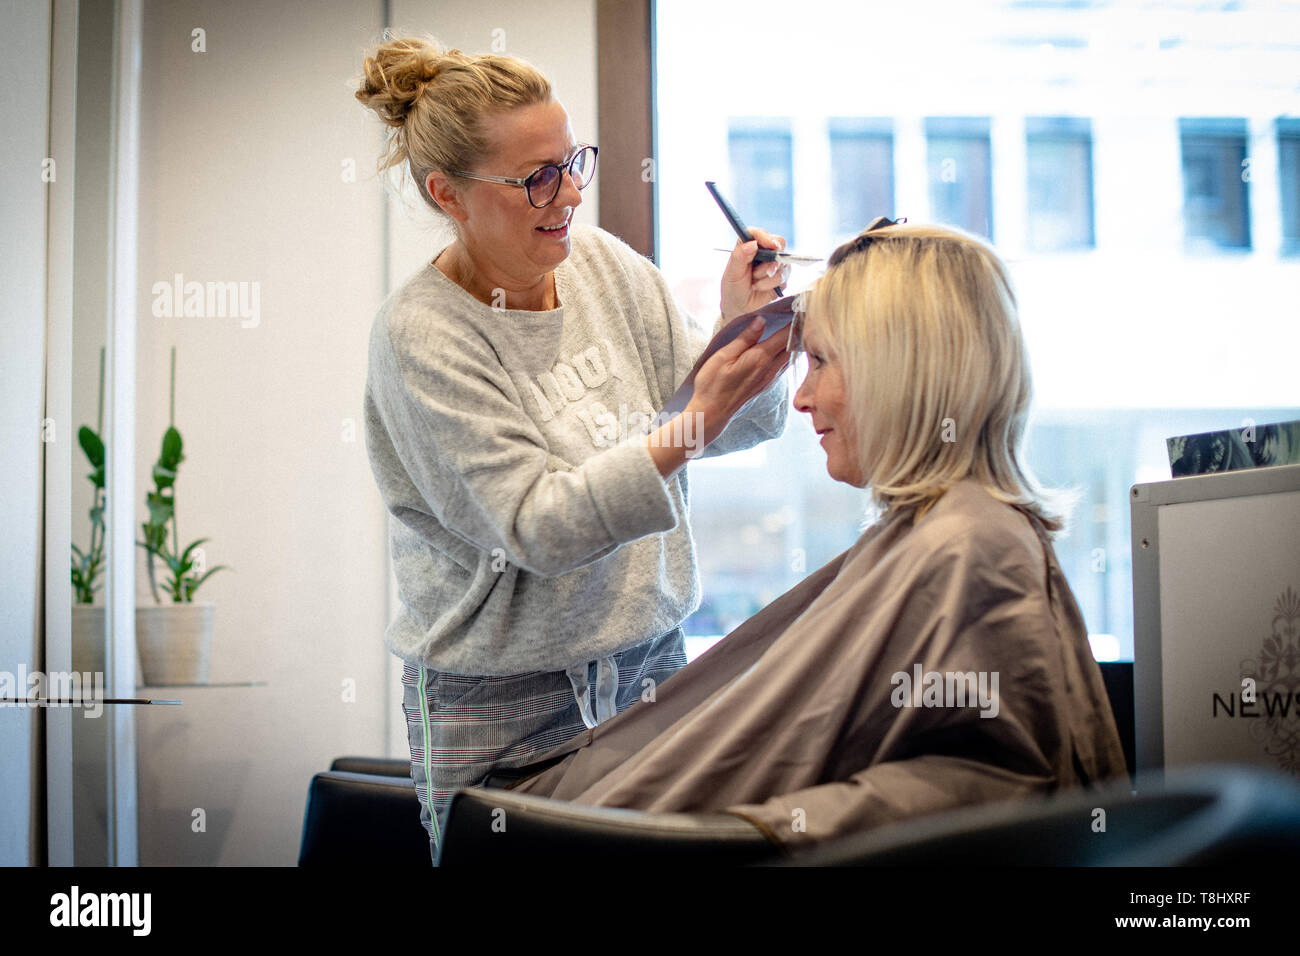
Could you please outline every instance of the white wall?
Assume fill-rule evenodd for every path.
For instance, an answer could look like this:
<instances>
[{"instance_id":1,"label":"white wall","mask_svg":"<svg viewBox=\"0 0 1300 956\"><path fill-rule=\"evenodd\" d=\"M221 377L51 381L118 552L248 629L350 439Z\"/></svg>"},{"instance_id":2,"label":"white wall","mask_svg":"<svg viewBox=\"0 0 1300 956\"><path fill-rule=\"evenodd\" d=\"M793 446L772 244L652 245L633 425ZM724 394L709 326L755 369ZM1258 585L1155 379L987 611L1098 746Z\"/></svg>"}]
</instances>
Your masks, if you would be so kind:
<instances>
[{"instance_id":1,"label":"white wall","mask_svg":"<svg viewBox=\"0 0 1300 956\"><path fill-rule=\"evenodd\" d=\"M0 100L0 176L0 355L4 355L0 383L0 500L3 504L4 533L0 535L0 671L41 668L41 568L42 452L40 425L44 412L46 233L47 184L41 179L41 162L47 153L51 19L50 5L13 0L0 0L0 72L4 93ZM0 711L0 866L35 864L44 858L39 821L43 817L40 731L43 722L35 710L3 707Z\"/></svg>"},{"instance_id":2,"label":"white wall","mask_svg":"<svg viewBox=\"0 0 1300 956\"><path fill-rule=\"evenodd\" d=\"M361 426L368 326L384 291L383 201L363 175L346 182L344 163L370 170L380 137L351 95L363 47L382 28L380 3L154 2L145 3L142 71L136 497L140 518L168 416L170 348L177 347L175 423L185 442L176 493L180 544L205 536L207 565L226 564L198 593L217 604L211 679L215 682L266 681L265 687L168 691L188 706L149 713L140 728L141 865L158 862L159 847L167 847L167 863L292 864L296 861L308 783L335 755L383 753L390 708L382 637L387 611L385 513L370 473ZM154 285L179 273L188 281L245 283L259 291L260 316L172 318L153 315ZM196 806L206 810L210 832L192 835L189 816ZM151 601L142 558L137 573L138 601ZM203 29L207 52L191 51L195 29ZM355 682L355 702L344 700L345 682ZM221 786L206 784L219 766Z\"/></svg>"}]
</instances>

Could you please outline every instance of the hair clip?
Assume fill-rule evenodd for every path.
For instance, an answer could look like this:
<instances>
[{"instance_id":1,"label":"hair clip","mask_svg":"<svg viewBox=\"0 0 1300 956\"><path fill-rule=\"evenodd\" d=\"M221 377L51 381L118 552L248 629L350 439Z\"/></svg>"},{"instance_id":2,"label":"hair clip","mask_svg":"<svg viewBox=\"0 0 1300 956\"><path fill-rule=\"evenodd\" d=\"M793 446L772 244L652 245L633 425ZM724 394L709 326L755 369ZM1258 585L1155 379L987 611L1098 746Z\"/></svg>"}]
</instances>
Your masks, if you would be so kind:
<instances>
[{"instance_id":1,"label":"hair clip","mask_svg":"<svg viewBox=\"0 0 1300 956\"><path fill-rule=\"evenodd\" d=\"M907 222L907 217L901 217L897 220L892 220L884 216L878 216L856 237L840 246L831 256L828 261L828 267L834 267L849 255L866 249L876 237L868 234L875 230L885 227Z\"/></svg>"}]
</instances>

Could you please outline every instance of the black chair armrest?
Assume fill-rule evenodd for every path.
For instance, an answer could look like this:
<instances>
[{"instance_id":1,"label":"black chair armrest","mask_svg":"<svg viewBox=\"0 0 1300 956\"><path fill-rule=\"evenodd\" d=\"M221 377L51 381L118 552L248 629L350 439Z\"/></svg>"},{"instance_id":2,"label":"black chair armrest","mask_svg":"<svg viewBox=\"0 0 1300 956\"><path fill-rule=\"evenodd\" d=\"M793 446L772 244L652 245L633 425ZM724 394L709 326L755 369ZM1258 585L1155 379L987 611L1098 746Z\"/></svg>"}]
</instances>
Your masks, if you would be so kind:
<instances>
[{"instance_id":1,"label":"black chair armrest","mask_svg":"<svg viewBox=\"0 0 1300 956\"><path fill-rule=\"evenodd\" d=\"M298 865L372 865L376 862L430 866L429 836L420 823L420 808L413 781L387 776L332 771L315 774L310 784Z\"/></svg>"},{"instance_id":2,"label":"black chair armrest","mask_svg":"<svg viewBox=\"0 0 1300 956\"><path fill-rule=\"evenodd\" d=\"M786 866L988 866L1103 866L1142 867L1183 865L1242 866L1300 860L1300 788L1287 776L1253 767L1213 765L1166 772L1165 779L1140 777L1136 794L1125 779L1096 790L1070 790L1052 796L1001 802L924 817L856 834L804 851L776 864ZM1098 809L1105 812L1105 831L1095 829Z\"/></svg>"},{"instance_id":3,"label":"black chair armrest","mask_svg":"<svg viewBox=\"0 0 1300 956\"><path fill-rule=\"evenodd\" d=\"M439 857L439 866L511 863L603 863L740 865L769 859L779 851L759 830L743 818L724 813L678 813L664 814L589 806L507 791L475 789L458 790L450 805Z\"/></svg>"},{"instance_id":4,"label":"black chair armrest","mask_svg":"<svg viewBox=\"0 0 1300 956\"><path fill-rule=\"evenodd\" d=\"M345 756L334 759L330 767L331 771L345 772L394 777L410 777L411 765L410 760L356 756Z\"/></svg>"}]
</instances>

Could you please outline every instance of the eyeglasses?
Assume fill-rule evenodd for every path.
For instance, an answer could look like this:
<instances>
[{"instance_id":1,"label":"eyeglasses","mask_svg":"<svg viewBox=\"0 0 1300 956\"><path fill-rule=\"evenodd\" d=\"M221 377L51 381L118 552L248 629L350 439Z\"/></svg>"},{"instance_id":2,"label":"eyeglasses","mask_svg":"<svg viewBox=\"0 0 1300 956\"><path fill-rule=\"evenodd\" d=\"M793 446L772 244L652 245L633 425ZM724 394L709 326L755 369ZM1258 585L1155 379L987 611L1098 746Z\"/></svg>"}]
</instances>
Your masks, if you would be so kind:
<instances>
[{"instance_id":1,"label":"eyeglasses","mask_svg":"<svg viewBox=\"0 0 1300 956\"><path fill-rule=\"evenodd\" d=\"M524 178L490 176L454 170L448 171L453 175L465 178L505 184L525 188L529 204L535 208L543 208L555 199L561 187L563 172L567 169L574 184L580 190L584 189L594 176L598 147L591 145L582 146L568 159L561 163L543 165Z\"/></svg>"},{"instance_id":2,"label":"eyeglasses","mask_svg":"<svg viewBox=\"0 0 1300 956\"><path fill-rule=\"evenodd\" d=\"M907 222L907 217L901 217L896 221L883 216L878 216L858 236L838 247L828 260L828 269L838 266L844 259L853 254L865 250L873 240L881 237L867 235L875 230ZM806 314L805 292L796 297L793 307L793 317L790 324L786 350L792 355L803 350L803 325Z\"/></svg>"}]
</instances>

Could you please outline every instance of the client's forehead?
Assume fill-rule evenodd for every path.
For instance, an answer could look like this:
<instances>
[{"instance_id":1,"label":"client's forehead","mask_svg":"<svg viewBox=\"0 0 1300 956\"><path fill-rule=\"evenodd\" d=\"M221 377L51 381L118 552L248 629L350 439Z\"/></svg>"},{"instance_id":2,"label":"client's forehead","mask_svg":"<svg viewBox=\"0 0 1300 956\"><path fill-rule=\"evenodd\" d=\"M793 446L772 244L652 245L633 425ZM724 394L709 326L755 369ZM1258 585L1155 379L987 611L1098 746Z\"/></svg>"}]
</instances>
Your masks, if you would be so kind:
<instances>
[{"instance_id":1,"label":"client's forehead","mask_svg":"<svg viewBox=\"0 0 1300 956\"><path fill-rule=\"evenodd\" d=\"M806 344L810 339L815 343L820 343L822 338L822 320L819 310L809 309L804 316L801 331L801 337Z\"/></svg>"}]
</instances>

